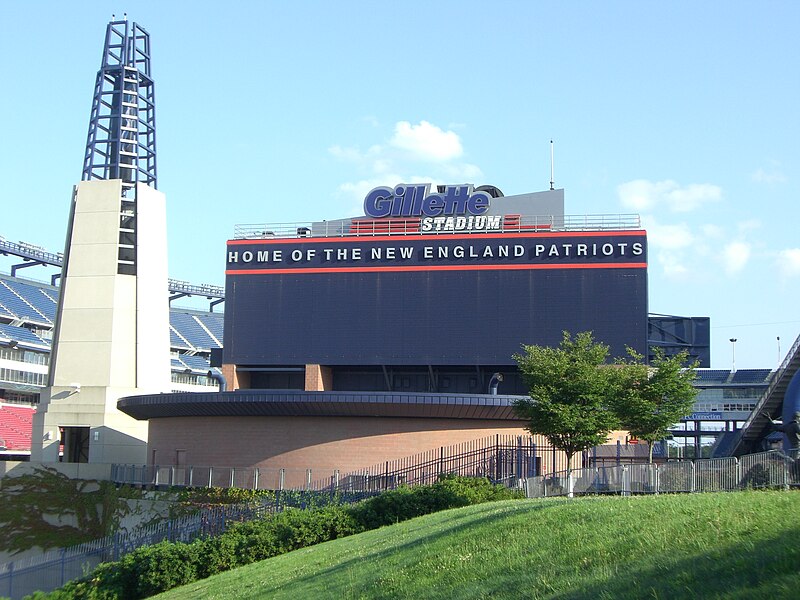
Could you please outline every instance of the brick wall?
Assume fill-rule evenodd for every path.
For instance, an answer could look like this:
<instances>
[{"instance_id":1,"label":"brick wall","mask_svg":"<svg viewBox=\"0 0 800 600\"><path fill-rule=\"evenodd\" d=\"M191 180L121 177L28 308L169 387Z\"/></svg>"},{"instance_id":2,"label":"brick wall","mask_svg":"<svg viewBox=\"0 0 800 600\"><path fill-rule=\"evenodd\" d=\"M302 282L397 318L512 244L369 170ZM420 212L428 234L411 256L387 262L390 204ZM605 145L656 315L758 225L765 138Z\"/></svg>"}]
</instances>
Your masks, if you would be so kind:
<instances>
[{"instance_id":1,"label":"brick wall","mask_svg":"<svg viewBox=\"0 0 800 600\"><path fill-rule=\"evenodd\" d=\"M186 450L186 464L197 466L231 466L275 468L353 471L383 462L402 458L443 446L448 446L495 435L529 435L518 421L365 417L177 417L150 420L148 456L152 457L156 449L159 465L174 464L178 450Z\"/></svg>"}]
</instances>

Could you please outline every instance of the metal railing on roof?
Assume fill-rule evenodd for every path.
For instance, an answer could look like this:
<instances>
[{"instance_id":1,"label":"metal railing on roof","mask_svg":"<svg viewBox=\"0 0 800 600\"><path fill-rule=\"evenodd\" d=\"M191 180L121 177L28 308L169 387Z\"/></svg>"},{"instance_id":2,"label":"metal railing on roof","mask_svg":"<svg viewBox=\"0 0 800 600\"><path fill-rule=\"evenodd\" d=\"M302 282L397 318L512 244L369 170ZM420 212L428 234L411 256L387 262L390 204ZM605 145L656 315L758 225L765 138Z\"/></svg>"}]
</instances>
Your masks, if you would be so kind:
<instances>
[{"instance_id":1,"label":"metal railing on roof","mask_svg":"<svg viewBox=\"0 0 800 600\"><path fill-rule=\"evenodd\" d=\"M273 239L317 237L349 237L385 235L415 235L420 233L420 218L374 219L357 217L352 219L316 222L238 224L234 228L234 239ZM631 230L642 229L639 214L598 214L594 215L543 216L511 215L500 216L500 229L481 229L447 228L443 222L424 233L428 235L477 234L490 232L521 233L535 232L606 231Z\"/></svg>"}]
</instances>

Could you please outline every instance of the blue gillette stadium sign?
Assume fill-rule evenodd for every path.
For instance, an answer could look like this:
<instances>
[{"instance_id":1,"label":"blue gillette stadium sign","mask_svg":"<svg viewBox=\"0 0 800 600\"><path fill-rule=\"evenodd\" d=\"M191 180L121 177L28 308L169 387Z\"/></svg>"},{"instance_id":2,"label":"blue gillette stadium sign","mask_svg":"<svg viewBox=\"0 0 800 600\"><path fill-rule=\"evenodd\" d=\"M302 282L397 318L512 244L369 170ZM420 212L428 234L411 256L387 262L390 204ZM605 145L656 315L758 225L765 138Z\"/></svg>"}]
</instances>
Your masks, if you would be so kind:
<instances>
[{"instance_id":1,"label":"blue gillette stadium sign","mask_svg":"<svg viewBox=\"0 0 800 600\"><path fill-rule=\"evenodd\" d=\"M391 217L433 217L463 215L482 215L488 210L491 198L488 193L480 191L474 192L471 185L460 185L446 186L443 193L429 193L430 184L409 185L401 184L393 188L387 187L376 187L367 194L364 201L364 210L366 215L375 219Z\"/></svg>"}]
</instances>

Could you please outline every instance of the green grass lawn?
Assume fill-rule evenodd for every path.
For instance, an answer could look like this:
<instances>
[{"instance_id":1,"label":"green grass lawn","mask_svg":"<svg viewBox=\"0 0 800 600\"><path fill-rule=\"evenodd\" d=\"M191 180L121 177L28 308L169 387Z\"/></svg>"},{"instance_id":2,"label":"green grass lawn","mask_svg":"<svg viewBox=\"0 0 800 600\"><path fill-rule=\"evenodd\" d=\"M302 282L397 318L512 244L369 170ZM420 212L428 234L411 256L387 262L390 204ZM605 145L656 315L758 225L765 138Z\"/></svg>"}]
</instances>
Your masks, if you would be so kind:
<instances>
[{"instance_id":1,"label":"green grass lawn","mask_svg":"<svg viewBox=\"0 0 800 600\"><path fill-rule=\"evenodd\" d=\"M278 598L309 600L320 598L695 598L800 598L800 493L763 491L712 494L504 501L451 510L286 554L182 587L157 596L162 599L218 598L228 600L251 598Z\"/></svg>"}]
</instances>

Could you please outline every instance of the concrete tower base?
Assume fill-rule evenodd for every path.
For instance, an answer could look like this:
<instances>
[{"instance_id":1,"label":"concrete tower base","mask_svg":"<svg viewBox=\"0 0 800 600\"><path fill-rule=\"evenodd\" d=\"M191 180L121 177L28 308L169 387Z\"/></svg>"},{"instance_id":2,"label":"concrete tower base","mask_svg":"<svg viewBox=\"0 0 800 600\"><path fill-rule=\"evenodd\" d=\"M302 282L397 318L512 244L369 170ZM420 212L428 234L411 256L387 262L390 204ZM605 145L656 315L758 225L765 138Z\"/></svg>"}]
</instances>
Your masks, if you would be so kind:
<instances>
[{"instance_id":1,"label":"concrete tower base","mask_svg":"<svg viewBox=\"0 0 800 600\"><path fill-rule=\"evenodd\" d=\"M60 296L51 359L49 386L43 394L34 421L31 459L35 461L55 461L59 459L59 441L64 443L64 462L146 462L147 425L117 411L116 402L122 396L170 391L169 325L165 196L142 183L128 190L121 180L82 181L75 189L66 244Z\"/></svg>"}]
</instances>

